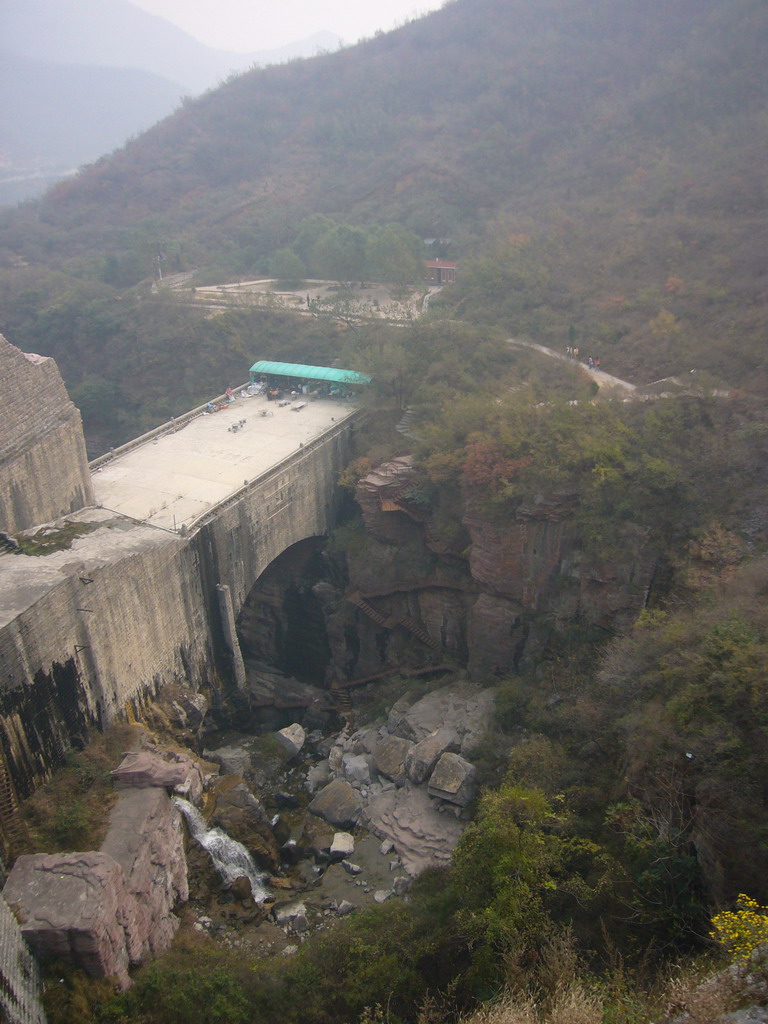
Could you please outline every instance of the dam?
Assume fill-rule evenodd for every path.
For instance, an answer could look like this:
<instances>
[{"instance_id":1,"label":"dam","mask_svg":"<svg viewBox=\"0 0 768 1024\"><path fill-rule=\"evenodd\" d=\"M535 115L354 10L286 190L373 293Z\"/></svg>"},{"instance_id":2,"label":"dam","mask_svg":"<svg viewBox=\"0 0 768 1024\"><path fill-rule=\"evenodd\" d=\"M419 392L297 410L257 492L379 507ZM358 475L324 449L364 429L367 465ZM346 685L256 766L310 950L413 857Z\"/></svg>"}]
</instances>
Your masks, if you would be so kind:
<instances>
[{"instance_id":1,"label":"dam","mask_svg":"<svg viewBox=\"0 0 768 1024\"><path fill-rule=\"evenodd\" d=\"M244 689L245 673L234 625L253 586L273 560L297 542L326 534L335 525L337 477L352 456L355 426L362 414L351 402L328 398L281 404L257 395L219 403L214 413L199 407L85 466L80 420L64 389L52 360L27 356L0 337L0 379L12 380L23 405L51 406L46 420L10 425L1 462L0 530L41 540L39 554L3 552L0 559L0 781L13 796L0 801L0 833L5 853L11 847L14 804L33 790L68 753L86 743L88 730L136 712L167 683L182 682L194 688ZM26 474L33 470L37 484L25 491Z\"/></svg>"}]
</instances>

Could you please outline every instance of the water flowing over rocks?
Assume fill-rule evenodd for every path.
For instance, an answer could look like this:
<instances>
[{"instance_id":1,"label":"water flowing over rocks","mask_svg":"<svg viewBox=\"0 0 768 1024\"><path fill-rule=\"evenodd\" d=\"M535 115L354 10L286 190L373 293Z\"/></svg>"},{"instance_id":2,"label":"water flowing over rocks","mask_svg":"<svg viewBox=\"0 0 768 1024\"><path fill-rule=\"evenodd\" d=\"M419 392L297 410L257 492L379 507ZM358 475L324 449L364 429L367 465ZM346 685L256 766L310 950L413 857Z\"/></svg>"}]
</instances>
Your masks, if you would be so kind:
<instances>
[{"instance_id":1,"label":"water flowing over rocks","mask_svg":"<svg viewBox=\"0 0 768 1024\"><path fill-rule=\"evenodd\" d=\"M267 891L264 885L265 875L258 871L252 857L243 844L233 839L219 827L209 828L200 812L186 800L176 797L174 801L184 815L189 825L191 835L209 854L225 885L232 886L238 879L247 878L250 883L251 897L257 902L263 902L267 895Z\"/></svg>"},{"instance_id":2,"label":"water flowing over rocks","mask_svg":"<svg viewBox=\"0 0 768 1024\"><path fill-rule=\"evenodd\" d=\"M218 792L214 812L209 823L225 831L231 837L243 845L260 865L272 872L278 869L280 862L280 853L269 818L262 804L250 791L244 782Z\"/></svg>"}]
</instances>

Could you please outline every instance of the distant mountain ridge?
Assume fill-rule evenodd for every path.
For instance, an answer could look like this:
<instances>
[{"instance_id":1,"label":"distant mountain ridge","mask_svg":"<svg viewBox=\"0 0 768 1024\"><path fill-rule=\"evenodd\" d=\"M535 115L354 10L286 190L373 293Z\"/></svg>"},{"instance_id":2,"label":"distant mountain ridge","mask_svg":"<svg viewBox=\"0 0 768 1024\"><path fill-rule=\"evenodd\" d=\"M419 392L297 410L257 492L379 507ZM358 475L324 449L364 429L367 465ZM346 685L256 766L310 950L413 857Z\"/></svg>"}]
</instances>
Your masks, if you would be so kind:
<instances>
[{"instance_id":1,"label":"distant mountain ridge","mask_svg":"<svg viewBox=\"0 0 768 1024\"><path fill-rule=\"evenodd\" d=\"M768 390L764 327L768 313L766 114L768 107L768 5L762 0L455 0L430 15L349 48L307 60L246 72L193 100L115 153L54 188L36 205L0 218L0 263L32 275L53 268L124 289L151 278L161 251L179 272L198 267L201 281L268 273L275 254L287 248L303 259L301 223L316 213L350 226L399 223L420 237L450 238L463 263L453 316L488 322L556 347L573 329L600 348L607 371L641 383L697 369L719 375L731 385Z\"/></svg>"},{"instance_id":2,"label":"distant mountain ridge","mask_svg":"<svg viewBox=\"0 0 768 1024\"><path fill-rule=\"evenodd\" d=\"M279 49L234 53L209 48L170 23L122 0L4 0L0 13L1 64L0 69L0 204L30 197L76 167L108 153L170 114L184 95L194 95L212 87L230 75L259 64L283 61L337 47L340 41L332 33L321 33Z\"/></svg>"},{"instance_id":3,"label":"distant mountain ridge","mask_svg":"<svg viewBox=\"0 0 768 1024\"><path fill-rule=\"evenodd\" d=\"M3 49L28 57L55 63L130 68L147 72L179 84L184 92L194 95L213 86L233 72L242 71L254 65L281 61L337 47L340 40L331 33L320 33L277 49L266 49L245 53L223 51L208 47L162 17L151 14L125 0L4 0L0 16L0 33Z\"/></svg>"}]
</instances>

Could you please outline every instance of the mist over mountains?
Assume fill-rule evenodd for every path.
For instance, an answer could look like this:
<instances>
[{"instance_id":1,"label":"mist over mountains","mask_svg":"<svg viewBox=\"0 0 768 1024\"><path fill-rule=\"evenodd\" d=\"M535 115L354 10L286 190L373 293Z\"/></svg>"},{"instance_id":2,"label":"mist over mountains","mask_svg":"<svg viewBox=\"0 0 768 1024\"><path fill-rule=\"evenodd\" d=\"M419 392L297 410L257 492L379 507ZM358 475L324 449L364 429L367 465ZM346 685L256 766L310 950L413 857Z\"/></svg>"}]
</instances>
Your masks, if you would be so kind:
<instances>
[{"instance_id":1,"label":"mist over mountains","mask_svg":"<svg viewBox=\"0 0 768 1024\"><path fill-rule=\"evenodd\" d=\"M308 60L251 70L192 100L118 151L57 186L28 210L9 211L0 223L0 261L12 276L64 273L111 291L150 282L161 250L173 271L197 271L199 279L268 276L276 253L288 249L302 259L302 219L319 214L349 226L398 223L420 237L450 238L465 268L456 289L456 314L560 346L572 326L599 346L613 373L647 383L697 367L735 386L768 389L764 326L768 312L766 139L768 99L768 9L762 0L603 0L456 0L437 12L354 46ZM4 314L7 333L29 348L65 358L71 334L16 300L12 282Z\"/></svg>"},{"instance_id":2,"label":"mist over mountains","mask_svg":"<svg viewBox=\"0 0 768 1024\"><path fill-rule=\"evenodd\" d=\"M0 70L0 203L8 203L40 193L48 184L77 167L108 153L172 112L183 96L192 96L217 85L228 76L256 65L283 61L338 47L339 39L331 33L321 33L281 48L238 53L210 49L161 17L152 15L124 0L7 0L0 12L1 61Z\"/></svg>"}]
</instances>

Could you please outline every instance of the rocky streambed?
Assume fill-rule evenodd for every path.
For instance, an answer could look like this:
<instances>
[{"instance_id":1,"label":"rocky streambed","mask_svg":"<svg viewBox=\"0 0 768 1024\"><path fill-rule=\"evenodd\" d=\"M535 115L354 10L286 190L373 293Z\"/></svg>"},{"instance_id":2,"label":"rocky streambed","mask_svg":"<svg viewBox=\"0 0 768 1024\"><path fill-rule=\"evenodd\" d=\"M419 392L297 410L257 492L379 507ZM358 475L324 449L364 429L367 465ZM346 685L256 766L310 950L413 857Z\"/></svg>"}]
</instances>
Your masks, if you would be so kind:
<instances>
[{"instance_id":1,"label":"rocky streambed","mask_svg":"<svg viewBox=\"0 0 768 1024\"><path fill-rule=\"evenodd\" d=\"M273 734L254 736L226 733L222 745L205 749L203 757L219 766L220 774L210 779L203 805L210 825L218 826L248 849L264 874L262 890L256 891L256 906L244 880L228 886L194 850L190 852L190 905L196 929L207 931L229 945L252 947L263 953L289 951L313 931L366 905L406 896L413 878L428 866L449 863L477 790L477 772L470 758L490 726L493 712L493 692L462 681L450 684L418 698L405 694L375 723L325 736L319 729L307 733L298 722Z\"/></svg>"},{"instance_id":2,"label":"rocky streambed","mask_svg":"<svg viewBox=\"0 0 768 1024\"><path fill-rule=\"evenodd\" d=\"M365 906L406 897L414 877L428 866L448 863L469 814L479 782L471 756L491 724L494 692L461 680L419 696L405 694L373 723L327 735L320 728L307 732L300 723L260 736L228 733L200 754L162 744L145 732L112 775L118 794L106 840L98 852L19 856L2 894L16 912L26 941L37 954L63 956L96 977L115 977L122 987L130 984L129 969L168 949L180 922L219 941L260 955L289 954L310 934ZM187 730L199 728L206 711L194 693L159 714L166 726L174 713Z\"/></svg>"}]
</instances>

